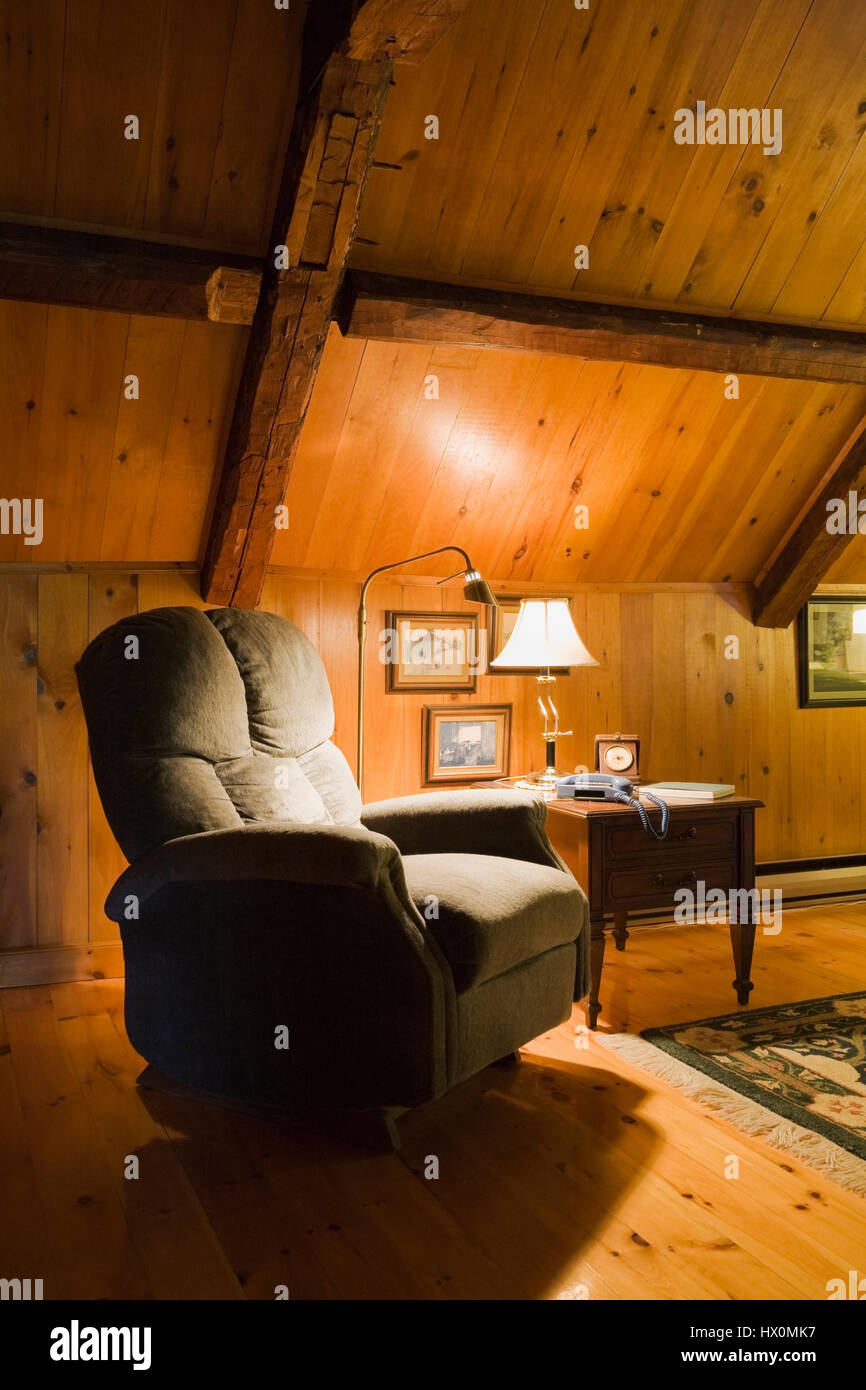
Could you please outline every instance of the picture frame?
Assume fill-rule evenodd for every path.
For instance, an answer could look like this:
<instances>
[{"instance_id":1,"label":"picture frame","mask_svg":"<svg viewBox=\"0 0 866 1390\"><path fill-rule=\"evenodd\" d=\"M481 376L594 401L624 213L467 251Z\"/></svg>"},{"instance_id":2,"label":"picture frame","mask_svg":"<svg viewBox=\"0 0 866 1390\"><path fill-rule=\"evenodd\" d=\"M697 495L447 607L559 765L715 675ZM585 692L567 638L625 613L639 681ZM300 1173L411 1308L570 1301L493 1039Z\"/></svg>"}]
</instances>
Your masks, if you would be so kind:
<instances>
[{"instance_id":1,"label":"picture frame","mask_svg":"<svg viewBox=\"0 0 866 1390\"><path fill-rule=\"evenodd\" d=\"M393 610L386 613L386 627L392 646L390 659L386 659L386 689L388 693L472 693L476 692L479 661L479 616L472 612L420 612L408 610Z\"/></svg>"},{"instance_id":2,"label":"picture frame","mask_svg":"<svg viewBox=\"0 0 866 1390\"><path fill-rule=\"evenodd\" d=\"M860 594L829 594L813 595L799 612L797 630L797 651L799 702L801 708L831 708L866 706L866 593Z\"/></svg>"},{"instance_id":3,"label":"picture frame","mask_svg":"<svg viewBox=\"0 0 866 1390\"><path fill-rule=\"evenodd\" d=\"M490 610L490 622L488 662L493 660L501 652L512 632L523 600L532 597L531 595L506 593L495 594L497 606ZM536 668L499 666L490 670L491 674L537 674ZM552 675L570 675L570 667L556 667L551 669ZM564 598L571 610L572 598L568 595L551 594L544 597Z\"/></svg>"},{"instance_id":4,"label":"picture frame","mask_svg":"<svg viewBox=\"0 0 866 1390\"><path fill-rule=\"evenodd\" d=\"M511 703L499 705L473 706L424 706L422 714L422 777L425 787L497 779L508 775L510 764L510 740L512 707Z\"/></svg>"}]
</instances>

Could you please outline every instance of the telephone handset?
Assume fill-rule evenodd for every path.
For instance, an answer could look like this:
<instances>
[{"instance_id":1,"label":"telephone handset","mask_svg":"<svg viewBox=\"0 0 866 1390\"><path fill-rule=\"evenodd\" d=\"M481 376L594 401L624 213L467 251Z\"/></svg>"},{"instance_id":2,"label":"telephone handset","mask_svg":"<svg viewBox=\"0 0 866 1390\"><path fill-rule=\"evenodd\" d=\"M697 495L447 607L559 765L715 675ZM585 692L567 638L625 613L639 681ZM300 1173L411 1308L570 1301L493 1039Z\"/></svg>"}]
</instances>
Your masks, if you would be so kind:
<instances>
[{"instance_id":1,"label":"telephone handset","mask_svg":"<svg viewBox=\"0 0 866 1390\"><path fill-rule=\"evenodd\" d=\"M573 774L556 782L556 793L559 798L597 799L616 802L631 806L638 812L644 831L657 840L666 839L670 814L668 804L652 793L644 792L646 797L661 809L661 826L657 831L636 795L632 783L627 779L599 773Z\"/></svg>"}]
</instances>

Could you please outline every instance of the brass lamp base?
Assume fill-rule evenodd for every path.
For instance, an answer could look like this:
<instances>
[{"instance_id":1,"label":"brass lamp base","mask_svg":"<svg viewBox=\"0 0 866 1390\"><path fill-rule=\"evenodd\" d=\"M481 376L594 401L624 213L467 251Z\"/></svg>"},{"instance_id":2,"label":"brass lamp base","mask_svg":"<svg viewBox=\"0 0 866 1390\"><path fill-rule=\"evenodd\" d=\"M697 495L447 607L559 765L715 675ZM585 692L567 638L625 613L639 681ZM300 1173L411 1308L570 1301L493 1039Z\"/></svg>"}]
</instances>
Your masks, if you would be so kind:
<instances>
[{"instance_id":1,"label":"brass lamp base","mask_svg":"<svg viewBox=\"0 0 866 1390\"><path fill-rule=\"evenodd\" d=\"M528 773L528 777L520 777L514 784L518 791L533 791L541 793L547 801L554 801L556 794L556 784L557 778L566 777L568 773L561 773L555 770L552 777L548 766L542 773Z\"/></svg>"},{"instance_id":2,"label":"brass lamp base","mask_svg":"<svg viewBox=\"0 0 866 1390\"><path fill-rule=\"evenodd\" d=\"M556 798L556 782L568 775L557 768L555 764L557 738L571 736L571 731L561 731L559 727L559 715L552 697L552 688L555 683L555 676L550 674L549 668L545 668L545 672L537 677L539 691L538 703L544 718L543 738L545 743L546 765L543 771L532 773L521 779L518 785L523 789L529 789L539 792L547 799Z\"/></svg>"},{"instance_id":3,"label":"brass lamp base","mask_svg":"<svg viewBox=\"0 0 866 1390\"><path fill-rule=\"evenodd\" d=\"M549 765L542 770L522 776L515 785L519 789L533 790L540 793L547 799L556 798L556 782L569 774L553 766Z\"/></svg>"}]
</instances>

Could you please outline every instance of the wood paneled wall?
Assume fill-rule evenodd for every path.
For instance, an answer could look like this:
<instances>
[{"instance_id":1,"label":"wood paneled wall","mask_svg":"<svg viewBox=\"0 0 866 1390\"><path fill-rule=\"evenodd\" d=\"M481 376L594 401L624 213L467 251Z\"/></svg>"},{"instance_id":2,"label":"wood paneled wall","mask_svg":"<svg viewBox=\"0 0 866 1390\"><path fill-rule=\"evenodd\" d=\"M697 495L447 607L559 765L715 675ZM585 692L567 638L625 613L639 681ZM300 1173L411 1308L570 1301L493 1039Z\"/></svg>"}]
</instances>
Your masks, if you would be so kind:
<instances>
[{"instance_id":1,"label":"wood paneled wall","mask_svg":"<svg viewBox=\"0 0 866 1390\"><path fill-rule=\"evenodd\" d=\"M864 852L866 840L866 709L805 710L798 708L794 630L756 629L748 619L744 588L596 586L573 591L573 614L579 633L600 664L559 679L556 692L564 727L574 734L560 742L559 764L569 769L592 762L594 733L624 731L642 737L642 772L652 779L727 781L767 803L757 818L757 848L760 861ZM421 790L421 706L443 702L434 696L385 694L385 674L376 657L376 637L388 608L466 608L458 589L388 582L387 576L370 590L366 720L367 744L366 800ZM262 605L291 618L318 640L335 692L338 741L352 762L355 748L355 617L358 586L347 581L271 575ZM520 772L544 763L534 677L481 676L476 696L455 696L455 704L513 702L512 772Z\"/></svg>"},{"instance_id":2,"label":"wood paneled wall","mask_svg":"<svg viewBox=\"0 0 866 1390\"><path fill-rule=\"evenodd\" d=\"M768 808L758 815L758 855L761 860L862 852L866 843L866 709L801 710L797 707L794 632L752 629L738 589L597 587L573 592L576 627L601 665L559 679L558 694L564 725L575 733L560 744L560 762L569 768L591 760L594 732L639 733L649 776L730 781L764 799ZM124 862L103 816L90 772L73 665L89 639L111 623L132 612L170 604L202 605L192 572L94 570L89 573L0 573L0 686L3 716L0 743L0 984L115 972L121 967L116 928L103 915L104 898ZM377 641L388 608L464 609L460 590L404 576L382 579L370 590L367 689L368 801L421 790L421 706L447 702L432 695L387 695ZM335 695L337 741L352 763L355 755L355 631L358 585L354 580L275 572L268 578L262 606L296 621L321 651ZM455 697L454 704L512 702L512 771L525 770L543 760L533 677L480 676L476 695ZM735 660L724 655L731 636L739 643Z\"/></svg>"}]
</instances>

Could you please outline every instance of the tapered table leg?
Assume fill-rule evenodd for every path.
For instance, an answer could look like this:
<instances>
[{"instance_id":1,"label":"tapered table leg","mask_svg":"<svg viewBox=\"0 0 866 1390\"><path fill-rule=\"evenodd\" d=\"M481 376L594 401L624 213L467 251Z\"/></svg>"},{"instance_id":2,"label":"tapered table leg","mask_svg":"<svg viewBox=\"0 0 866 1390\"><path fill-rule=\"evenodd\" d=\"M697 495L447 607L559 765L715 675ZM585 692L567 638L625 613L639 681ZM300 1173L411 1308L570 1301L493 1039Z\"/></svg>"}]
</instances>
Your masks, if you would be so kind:
<instances>
[{"instance_id":1,"label":"tapered table leg","mask_svg":"<svg viewBox=\"0 0 866 1390\"><path fill-rule=\"evenodd\" d=\"M627 913L622 911L614 914L614 923L613 934L617 951L624 951L626 943L629 937L629 933L627 927Z\"/></svg>"},{"instance_id":2,"label":"tapered table leg","mask_svg":"<svg viewBox=\"0 0 866 1390\"><path fill-rule=\"evenodd\" d=\"M600 1010L599 993L603 967L605 943L605 925L603 916L590 917L590 987L587 1012L589 1028L595 1030Z\"/></svg>"},{"instance_id":3,"label":"tapered table leg","mask_svg":"<svg viewBox=\"0 0 866 1390\"><path fill-rule=\"evenodd\" d=\"M748 1005L750 993L753 987L750 975L756 928L752 921L745 923L730 923L730 933L736 976L733 986L737 994L738 1004Z\"/></svg>"}]
</instances>

